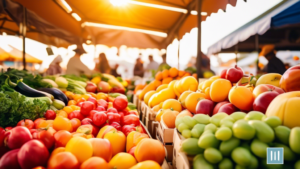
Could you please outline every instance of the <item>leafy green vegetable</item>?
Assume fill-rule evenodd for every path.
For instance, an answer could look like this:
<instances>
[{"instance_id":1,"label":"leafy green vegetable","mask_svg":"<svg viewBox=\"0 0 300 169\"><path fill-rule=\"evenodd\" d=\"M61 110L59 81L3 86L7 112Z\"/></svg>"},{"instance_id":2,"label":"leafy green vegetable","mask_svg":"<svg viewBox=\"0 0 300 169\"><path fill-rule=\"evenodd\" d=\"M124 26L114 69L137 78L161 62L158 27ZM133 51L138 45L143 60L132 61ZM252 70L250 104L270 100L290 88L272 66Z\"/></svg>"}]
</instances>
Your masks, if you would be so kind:
<instances>
[{"instance_id":1,"label":"leafy green vegetable","mask_svg":"<svg viewBox=\"0 0 300 169\"><path fill-rule=\"evenodd\" d=\"M44 116L44 112L49 109L49 105L42 101L38 99L30 98L28 98L22 95L17 92L5 92L1 91L0 94L0 127L15 126L20 120L25 119L29 119L34 120L37 118L42 117Z\"/></svg>"},{"instance_id":2,"label":"leafy green vegetable","mask_svg":"<svg viewBox=\"0 0 300 169\"><path fill-rule=\"evenodd\" d=\"M15 83L19 82L18 81L23 79L23 82L29 86L33 88L51 88L52 86L52 85L46 82L42 81L43 77L40 75L34 75L24 70L20 70L8 68L7 72L2 73L3 75L7 75L9 76L11 81Z\"/></svg>"},{"instance_id":3,"label":"leafy green vegetable","mask_svg":"<svg viewBox=\"0 0 300 169\"><path fill-rule=\"evenodd\" d=\"M86 82L89 80L87 78L81 77L74 75L63 75L61 76L67 78L78 81Z\"/></svg>"}]
</instances>

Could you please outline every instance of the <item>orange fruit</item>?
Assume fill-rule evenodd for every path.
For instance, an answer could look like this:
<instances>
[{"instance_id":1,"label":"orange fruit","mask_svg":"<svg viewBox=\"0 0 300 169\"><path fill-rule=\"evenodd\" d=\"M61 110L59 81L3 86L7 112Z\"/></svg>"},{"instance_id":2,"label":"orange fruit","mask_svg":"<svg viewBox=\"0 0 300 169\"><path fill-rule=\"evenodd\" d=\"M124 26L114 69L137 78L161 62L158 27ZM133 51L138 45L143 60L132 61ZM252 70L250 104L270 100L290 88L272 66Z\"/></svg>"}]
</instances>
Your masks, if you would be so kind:
<instances>
[{"instance_id":1,"label":"orange fruit","mask_svg":"<svg viewBox=\"0 0 300 169\"><path fill-rule=\"evenodd\" d=\"M183 75L183 77L190 76L191 76L191 74L187 72Z\"/></svg>"},{"instance_id":2,"label":"orange fruit","mask_svg":"<svg viewBox=\"0 0 300 169\"><path fill-rule=\"evenodd\" d=\"M181 77L185 74L185 71L179 70L178 72L178 76Z\"/></svg>"},{"instance_id":3,"label":"orange fruit","mask_svg":"<svg viewBox=\"0 0 300 169\"><path fill-rule=\"evenodd\" d=\"M191 75L197 79L197 74L195 73Z\"/></svg>"},{"instance_id":4,"label":"orange fruit","mask_svg":"<svg viewBox=\"0 0 300 169\"><path fill-rule=\"evenodd\" d=\"M80 107L75 105L71 105L70 107L74 110L80 110L81 108Z\"/></svg>"},{"instance_id":5,"label":"orange fruit","mask_svg":"<svg viewBox=\"0 0 300 169\"><path fill-rule=\"evenodd\" d=\"M190 94L186 97L185 101L185 105L188 110L193 113L196 113L196 106L199 101L203 99L208 99L208 97L203 93L194 92Z\"/></svg>"},{"instance_id":6,"label":"orange fruit","mask_svg":"<svg viewBox=\"0 0 300 169\"><path fill-rule=\"evenodd\" d=\"M168 128L175 128L175 124L176 116L180 113L176 111L168 111L163 114L162 115L161 119L162 119Z\"/></svg>"},{"instance_id":7,"label":"orange fruit","mask_svg":"<svg viewBox=\"0 0 300 169\"><path fill-rule=\"evenodd\" d=\"M67 118L68 118L68 116L67 112L66 112L63 110L58 110L57 112L57 116L61 116Z\"/></svg>"},{"instance_id":8,"label":"orange fruit","mask_svg":"<svg viewBox=\"0 0 300 169\"><path fill-rule=\"evenodd\" d=\"M68 106L75 105L78 103L74 100L70 100L68 103Z\"/></svg>"},{"instance_id":9,"label":"orange fruit","mask_svg":"<svg viewBox=\"0 0 300 169\"><path fill-rule=\"evenodd\" d=\"M160 86L162 83L161 81L155 80L154 79L153 83L156 88Z\"/></svg>"},{"instance_id":10,"label":"orange fruit","mask_svg":"<svg viewBox=\"0 0 300 169\"><path fill-rule=\"evenodd\" d=\"M169 69L169 76L174 78L175 77L178 75L178 69L174 67L173 67Z\"/></svg>"},{"instance_id":11,"label":"orange fruit","mask_svg":"<svg viewBox=\"0 0 300 169\"><path fill-rule=\"evenodd\" d=\"M103 93L99 92L101 93L97 93L96 98L97 100L102 99L107 101L108 99L108 95L104 93Z\"/></svg>"},{"instance_id":12,"label":"orange fruit","mask_svg":"<svg viewBox=\"0 0 300 169\"><path fill-rule=\"evenodd\" d=\"M169 78L169 72L166 68L166 70L163 70L162 75L163 79L167 78L168 76Z\"/></svg>"},{"instance_id":13,"label":"orange fruit","mask_svg":"<svg viewBox=\"0 0 300 169\"><path fill-rule=\"evenodd\" d=\"M209 95L212 101L216 102L220 102L226 100L228 97L229 91L230 91L232 87L231 82L225 79L216 79L210 86L210 90Z\"/></svg>"},{"instance_id":14,"label":"orange fruit","mask_svg":"<svg viewBox=\"0 0 300 169\"><path fill-rule=\"evenodd\" d=\"M187 91L183 92L180 96L179 99L178 99L181 104L184 108L186 108L185 104L185 100L188 95L194 92L191 91Z\"/></svg>"},{"instance_id":15,"label":"orange fruit","mask_svg":"<svg viewBox=\"0 0 300 169\"><path fill-rule=\"evenodd\" d=\"M204 92L209 99L211 100L210 93L210 87L206 88L206 90Z\"/></svg>"},{"instance_id":16,"label":"orange fruit","mask_svg":"<svg viewBox=\"0 0 300 169\"><path fill-rule=\"evenodd\" d=\"M235 106L240 109L245 111L249 111L252 110L252 106L254 101L254 97L251 91L251 90L244 86L234 86L230 91L228 97L230 102Z\"/></svg>"},{"instance_id":17,"label":"orange fruit","mask_svg":"<svg viewBox=\"0 0 300 169\"><path fill-rule=\"evenodd\" d=\"M165 101L164 102L162 108L163 109L169 109L174 110L180 112L182 111L182 107L179 101L175 99L169 99Z\"/></svg>"},{"instance_id":18,"label":"orange fruit","mask_svg":"<svg viewBox=\"0 0 300 169\"><path fill-rule=\"evenodd\" d=\"M161 73L160 71L156 73L155 78L155 79L159 81L163 79L163 76L162 71Z\"/></svg>"},{"instance_id":19,"label":"orange fruit","mask_svg":"<svg viewBox=\"0 0 300 169\"><path fill-rule=\"evenodd\" d=\"M166 77L168 78L164 78L162 82L162 84L169 84L173 79L170 77Z\"/></svg>"},{"instance_id":20,"label":"orange fruit","mask_svg":"<svg viewBox=\"0 0 300 169\"><path fill-rule=\"evenodd\" d=\"M66 106L62 109L68 114L69 114L74 111L71 106Z\"/></svg>"},{"instance_id":21,"label":"orange fruit","mask_svg":"<svg viewBox=\"0 0 300 169\"><path fill-rule=\"evenodd\" d=\"M178 114L176 118L176 119L181 117L188 116L193 117L193 116L188 110L184 110Z\"/></svg>"}]
</instances>

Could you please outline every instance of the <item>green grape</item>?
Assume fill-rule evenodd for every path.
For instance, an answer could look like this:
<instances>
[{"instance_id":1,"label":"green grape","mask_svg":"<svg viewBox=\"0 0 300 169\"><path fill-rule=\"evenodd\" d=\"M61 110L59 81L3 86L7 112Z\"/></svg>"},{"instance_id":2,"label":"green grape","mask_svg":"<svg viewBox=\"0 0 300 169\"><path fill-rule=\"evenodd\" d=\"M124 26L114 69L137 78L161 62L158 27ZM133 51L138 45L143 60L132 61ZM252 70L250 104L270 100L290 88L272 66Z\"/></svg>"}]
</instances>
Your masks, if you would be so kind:
<instances>
[{"instance_id":1,"label":"green grape","mask_svg":"<svg viewBox=\"0 0 300 169\"><path fill-rule=\"evenodd\" d=\"M246 121L251 120L262 120L262 119L265 115L263 113L256 111L250 111L244 118L244 120L248 120Z\"/></svg>"},{"instance_id":2,"label":"green grape","mask_svg":"<svg viewBox=\"0 0 300 169\"><path fill-rule=\"evenodd\" d=\"M185 138L191 138L191 131L187 129L185 129L184 131L183 129L182 136Z\"/></svg>"},{"instance_id":3,"label":"green grape","mask_svg":"<svg viewBox=\"0 0 300 169\"><path fill-rule=\"evenodd\" d=\"M244 119L244 118L246 115L246 113L242 112L235 112L231 114L230 117L232 117L234 120L235 121L242 119Z\"/></svg>"},{"instance_id":4,"label":"green grape","mask_svg":"<svg viewBox=\"0 0 300 169\"><path fill-rule=\"evenodd\" d=\"M197 121L196 120L189 116L184 116L182 120L183 120L183 122L190 128L188 129L192 129L197 123Z\"/></svg>"},{"instance_id":5,"label":"green grape","mask_svg":"<svg viewBox=\"0 0 300 169\"><path fill-rule=\"evenodd\" d=\"M274 140L275 136L273 129L268 125L264 122L257 120L251 120L250 122L249 120L249 124L254 128L255 128L256 132L256 136L259 140L263 142L268 143L272 142Z\"/></svg>"},{"instance_id":6,"label":"green grape","mask_svg":"<svg viewBox=\"0 0 300 169\"><path fill-rule=\"evenodd\" d=\"M220 121L226 117L228 117L228 114L221 112L219 113L218 113L212 116L210 120L210 122L219 127L220 125Z\"/></svg>"},{"instance_id":7,"label":"green grape","mask_svg":"<svg viewBox=\"0 0 300 169\"><path fill-rule=\"evenodd\" d=\"M218 168L221 169L232 169L233 167L233 163L229 158L225 158L219 163Z\"/></svg>"},{"instance_id":8,"label":"green grape","mask_svg":"<svg viewBox=\"0 0 300 169\"><path fill-rule=\"evenodd\" d=\"M270 116L272 117L267 117L262 120L271 127L274 128L282 124L282 122L280 118L276 116Z\"/></svg>"},{"instance_id":9,"label":"green grape","mask_svg":"<svg viewBox=\"0 0 300 169\"><path fill-rule=\"evenodd\" d=\"M209 162L215 164L220 162L223 158L223 157L220 151L215 148L211 147L210 147L206 149L205 148L204 155L205 159Z\"/></svg>"},{"instance_id":10,"label":"green grape","mask_svg":"<svg viewBox=\"0 0 300 169\"><path fill-rule=\"evenodd\" d=\"M200 148L198 145L198 139L194 138L190 138L183 140L183 141L181 145L183 151L189 155L195 155L200 154L204 152L204 149Z\"/></svg>"},{"instance_id":11,"label":"green grape","mask_svg":"<svg viewBox=\"0 0 300 169\"><path fill-rule=\"evenodd\" d=\"M183 123L183 117L179 117L181 118L176 118L175 123L176 128L178 129L179 124Z\"/></svg>"},{"instance_id":12,"label":"green grape","mask_svg":"<svg viewBox=\"0 0 300 169\"><path fill-rule=\"evenodd\" d=\"M289 140L291 129L285 126L278 126L274 128L274 131L276 140L277 140L282 143L286 145L289 145Z\"/></svg>"},{"instance_id":13,"label":"green grape","mask_svg":"<svg viewBox=\"0 0 300 169\"><path fill-rule=\"evenodd\" d=\"M222 141L219 148L221 152L224 156L230 156L231 152L237 147L240 145L240 140L234 137L231 138L231 139L224 141Z\"/></svg>"},{"instance_id":14,"label":"green grape","mask_svg":"<svg viewBox=\"0 0 300 169\"><path fill-rule=\"evenodd\" d=\"M213 132L214 134L216 132L217 128L217 126L211 123L207 125L206 125L204 129L204 131L209 130Z\"/></svg>"},{"instance_id":15,"label":"green grape","mask_svg":"<svg viewBox=\"0 0 300 169\"><path fill-rule=\"evenodd\" d=\"M248 124L247 121L243 120L239 120L235 122L232 128L233 134L236 137L240 139L247 140L252 140L250 139L254 138L255 134L255 128Z\"/></svg>"},{"instance_id":16,"label":"green grape","mask_svg":"<svg viewBox=\"0 0 300 169\"><path fill-rule=\"evenodd\" d=\"M235 163L237 163L237 164L245 167L250 165L252 160L252 156L250 152L245 148L241 147L236 147L238 148L235 148L232 152L231 156Z\"/></svg>"},{"instance_id":17,"label":"green grape","mask_svg":"<svg viewBox=\"0 0 300 169\"><path fill-rule=\"evenodd\" d=\"M219 140L217 140L214 134L210 133L203 133L198 142L198 146L201 148L205 149L211 147L215 147L216 149L219 145Z\"/></svg>"},{"instance_id":18,"label":"green grape","mask_svg":"<svg viewBox=\"0 0 300 169\"><path fill-rule=\"evenodd\" d=\"M181 134L183 131L184 130L189 129L189 125L188 127L185 123L181 123L180 125L179 123L178 129Z\"/></svg>"},{"instance_id":19,"label":"green grape","mask_svg":"<svg viewBox=\"0 0 300 169\"><path fill-rule=\"evenodd\" d=\"M254 154L255 155L261 158L266 158L267 153L266 151L268 146L269 148L268 144L265 143L257 139L254 139L252 142L250 148L251 146L251 150Z\"/></svg>"},{"instance_id":20,"label":"green grape","mask_svg":"<svg viewBox=\"0 0 300 169\"><path fill-rule=\"evenodd\" d=\"M232 136L232 130L230 128L226 127L222 127L218 129L215 134L216 138L223 141L229 140Z\"/></svg>"},{"instance_id":21,"label":"green grape","mask_svg":"<svg viewBox=\"0 0 300 169\"><path fill-rule=\"evenodd\" d=\"M194 118L198 123L203 124L209 124L210 122L210 117L208 115L202 114L195 114L197 115L193 116L193 120Z\"/></svg>"}]
</instances>

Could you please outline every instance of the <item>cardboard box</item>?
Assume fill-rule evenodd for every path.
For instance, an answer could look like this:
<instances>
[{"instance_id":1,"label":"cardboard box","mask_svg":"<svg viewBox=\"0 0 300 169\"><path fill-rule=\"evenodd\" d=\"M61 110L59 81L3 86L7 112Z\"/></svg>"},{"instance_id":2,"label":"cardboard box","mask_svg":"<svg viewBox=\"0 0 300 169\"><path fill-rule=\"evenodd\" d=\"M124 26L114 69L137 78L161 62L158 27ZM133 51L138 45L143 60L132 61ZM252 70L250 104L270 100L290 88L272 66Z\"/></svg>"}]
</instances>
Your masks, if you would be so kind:
<instances>
[{"instance_id":1,"label":"cardboard box","mask_svg":"<svg viewBox=\"0 0 300 169\"><path fill-rule=\"evenodd\" d=\"M158 128L157 131L161 137L163 143L173 143L173 140L174 128L168 128L163 121L164 120L161 120Z\"/></svg>"}]
</instances>

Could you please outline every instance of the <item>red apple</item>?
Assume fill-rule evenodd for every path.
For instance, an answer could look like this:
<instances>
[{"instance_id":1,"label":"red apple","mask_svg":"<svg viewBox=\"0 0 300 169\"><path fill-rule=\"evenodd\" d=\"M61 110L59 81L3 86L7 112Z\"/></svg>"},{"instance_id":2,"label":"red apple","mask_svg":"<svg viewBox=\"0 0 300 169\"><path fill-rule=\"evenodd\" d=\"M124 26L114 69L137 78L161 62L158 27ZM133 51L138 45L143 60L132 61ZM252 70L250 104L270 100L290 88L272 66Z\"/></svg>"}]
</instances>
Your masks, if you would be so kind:
<instances>
[{"instance_id":1,"label":"red apple","mask_svg":"<svg viewBox=\"0 0 300 169\"><path fill-rule=\"evenodd\" d=\"M228 114L229 115L233 113L238 110L232 103L229 103L222 105L219 110L218 112L223 112Z\"/></svg>"},{"instance_id":2,"label":"red apple","mask_svg":"<svg viewBox=\"0 0 300 169\"><path fill-rule=\"evenodd\" d=\"M236 83L243 77L243 73L244 74L242 69L236 65L235 66L235 67L228 69L226 73L226 79L232 82L232 83Z\"/></svg>"},{"instance_id":3,"label":"red apple","mask_svg":"<svg viewBox=\"0 0 300 169\"><path fill-rule=\"evenodd\" d=\"M87 82L87 84L85 88L87 92L90 92L95 93L97 90L97 86L92 82Z\"/></svg>"},{"instance_id":4,"label":"red apple","mask_svg":"<svg viewBox=\"0 0 300 169\"><path fill-rule=\"evenodd\" d=\"M256 86L253 91L253 94L255 98L259 96L261 94L265 92L271 91L276 92L279 94L285 93L284 92L284 90L278 87L268 84L261 84L257 86Z\"/></svg>"},{"instance_id":5,"label":"red apple","mask_svg":"<svg viewBox=\"0 0 300 169\"><path fill-rule=\"evenodd\" d=\"M98 83L98 87L97 91L99 92L108 93L110 91L110 87L108 83L103 81L102 81Z\"/></svg>"},{"instance_id":6,"label":"red apple","mask_svg":"<svg viewBox=\"0 0 300 169\"><path fill-rule=\"evenodd\" d=\"M223 69L220 74L220 77L226 79L226 77L227 69Z\"/></svg>"},{"instance_id":7,"label":"red apple","mask_svg":"<svg viewBox=\"0 0 300 169\"><path fill-rule=\"evenodd\" d=\"M259 95L255 100L253 104L253 110L258 111L264 113L265 113L269 105L272 101L273 99L279 95L281 95L277 92L273 91L269 91L265 92Z\"/></svg>"},{"instance_id":8,"label":"red apple","mask_svg":"<svg viewBox=\"0 0 300 169\"><path fill-rule=\"evenodd\" d=\"M281 78L280 83L280 87L286 91L286 92L295 91L300 91L300 65L297 65L292 67L287 70L286 71Z\"/></svg>"},{"instance_id":9,"label":"red apple","mask_svg":"<svg viewBox=\"0 0 300 169\"><path fill-rule=\"evenodd\" d=\"M29 129L29 130L34 128L34 122L33 121L29 119L24 119L26 120L22 120L17 123L17 126L23 126Z\"/></svg>"},{"instance_id":10,"label":"red apple","mask_svg":"<svg viewBox=\"0 0 300 169\"><path fill-rule=\"evenodd\" d=\"M52 110L47 110L45 114L46 115L44 115L47 120L54 120L56 117L56 112Z\"/></svg>"},{"instance_id":11,"label":"red apple","mask_svg":"<svg viewBox=\"0 0 300 169\"><path fill-rule=\"evenodd\" d=\"M210 100L206 99L203 99L199 101L196 107L196 113L194 114L206 114L211 116L214 108L214 102Z\"/></svg>"},{"instance_id":12,"label":"red apple","mask_svg":"<svg viewBox=\"0 0 300 169\"><path fill-rule=\"evenodd\" d=\"M221 106L225 104L230 103L229 101L225 101L217 103L213 110L213 115L217 113L218 113L219 110Z\"/></svg>"}]
</instances>

